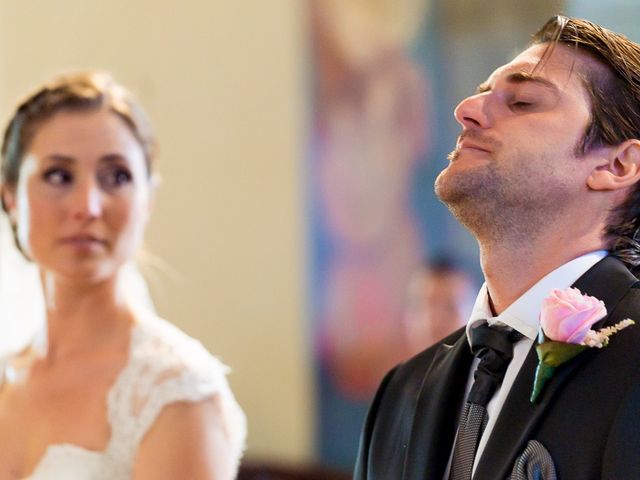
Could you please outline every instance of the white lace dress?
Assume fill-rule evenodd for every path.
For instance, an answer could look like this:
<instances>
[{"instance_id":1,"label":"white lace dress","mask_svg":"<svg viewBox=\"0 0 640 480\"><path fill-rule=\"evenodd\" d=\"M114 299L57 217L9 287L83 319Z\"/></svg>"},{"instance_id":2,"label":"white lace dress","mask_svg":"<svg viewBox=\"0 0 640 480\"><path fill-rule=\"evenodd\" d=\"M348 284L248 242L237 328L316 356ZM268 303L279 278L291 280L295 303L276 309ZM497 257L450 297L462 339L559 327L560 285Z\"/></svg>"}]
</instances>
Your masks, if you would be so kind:
<instances>
[{"instance_id":1,"label":"white lace dress","mask_svg":"<svg viewBox=\"0 0 640 480\"><path fill-rule=\"evenodd\" d=\"M178 401L196 402L216 394L228 405L232 417L228 423L232 426L235 459L238 463L243 450L246 433L246 420L229 387L225 377L228 368L207 352L201 344L165 321L152 316L140 321L132 330L128 362L109 391L107 398L108 417L112 434L105 451L93 451L67 444L49 446L33 473L27 480L122 480L131 479L134 459L140 442L164 407Z\"/></svg>"}]
</instances>

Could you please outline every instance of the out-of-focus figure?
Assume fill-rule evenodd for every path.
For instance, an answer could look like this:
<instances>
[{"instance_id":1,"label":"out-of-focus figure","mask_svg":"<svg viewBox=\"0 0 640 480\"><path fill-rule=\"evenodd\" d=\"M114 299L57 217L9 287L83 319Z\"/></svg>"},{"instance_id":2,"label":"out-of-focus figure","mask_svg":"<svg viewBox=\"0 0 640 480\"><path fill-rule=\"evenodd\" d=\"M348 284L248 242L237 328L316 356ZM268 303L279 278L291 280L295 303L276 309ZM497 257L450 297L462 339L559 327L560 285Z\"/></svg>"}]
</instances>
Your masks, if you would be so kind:
<instances>
[{"instance_id":1,"label":"out-of-focus figure","mask_svg":"<svg viewBox=\"0 0 640 480\"><path fill-rule=\"evenodd\" d=\"M477 288L471 275L454 261L445 257L440 257L424 262L414 273L409 283L407 291L407 303L402 325L410 355L416 354L465 324L472 309L476 294Z\"/></svg>"},{"instance_id":2,"label":"out-of-focus figure","mask_svg":"<svg viewBox=\"0 0 640 480\"><path fill-rule=\"evenodd\" d=\"M33 292L34 300L44 300L43 320L35 340L20 350L0 355L0 478L43 480L74 478L121 480L145 478L181 478L229 480L235 477L246 433L245 418L225 379L227 368L197 342L143 306L132 294L145 287L132 285L130 269L152 211L155 185L154 163L155 141L150 125L137 101L107 73L89 71L61 76L45 84L16 107L5 133L2 148L0 197L17 247L38 271L42 296ZM9 320L17 325L23 320L17 309Z\"/></svg>"}]
</instances>

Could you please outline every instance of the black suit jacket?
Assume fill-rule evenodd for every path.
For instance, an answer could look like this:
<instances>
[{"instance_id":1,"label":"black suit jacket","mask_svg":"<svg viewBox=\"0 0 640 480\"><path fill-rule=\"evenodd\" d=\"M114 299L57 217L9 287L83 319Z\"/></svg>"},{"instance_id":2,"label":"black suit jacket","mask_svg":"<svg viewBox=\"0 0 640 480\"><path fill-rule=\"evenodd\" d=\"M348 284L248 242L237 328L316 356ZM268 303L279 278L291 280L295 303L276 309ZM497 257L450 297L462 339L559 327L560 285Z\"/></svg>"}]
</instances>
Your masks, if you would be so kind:
<instances>
[{"instance_id":1,"label":"black suit jacket","mask_svg":"<svg viewBox=\"0 0 640 480\"><path fill-rule=\"evenodd\" d=\"M544 445L552 456L560 480L579 480L602 479L619 480L640 479L640 283L618 259L607 257L595 265L574 284L580 291L605 301L608 314L595 328L614 324L626 318L634 319L638 323L614 335L609 345L602 349L589 349L558 368L535 405L529 401L537 360L535 346L531 349L504 404L474 475L474 480L494 480L508 478L515 462L530 440L535 439ZM362 433L354 480L442 480L452 447L472 358L463 328L395 368L383 380L371 406Z\"/></svg>"}]
</instances>

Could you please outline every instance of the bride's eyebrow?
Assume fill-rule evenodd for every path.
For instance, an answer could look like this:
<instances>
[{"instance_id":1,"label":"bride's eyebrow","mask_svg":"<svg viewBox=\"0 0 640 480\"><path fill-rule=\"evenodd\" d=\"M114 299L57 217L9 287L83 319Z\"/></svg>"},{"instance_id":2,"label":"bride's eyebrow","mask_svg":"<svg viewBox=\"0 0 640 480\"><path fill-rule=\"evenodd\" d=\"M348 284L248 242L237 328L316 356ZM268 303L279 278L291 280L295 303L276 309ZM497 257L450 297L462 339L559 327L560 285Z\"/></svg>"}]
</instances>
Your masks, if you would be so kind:
<instances>
[{"instance_id":1,"label":"bride's eyebrow","mask_svg":"<svg viewBox=\"0 0 640 480\"><path fill-rule=\"evenodd\" d=\"M101 164L111 164L123 162L128 163L128 159L126 156L119 153L109 153L102 156L101 156L100 160L99 160Z\"/></svg>"},{"instance_id":2,"label":"bride's eyebrow","mask_svg":"<svg viewBox=\"0 0 640 480\"><path fill-rule=\"evenodd\" d=\"M72 157L67 155L55 153L46 156L45 159L56 163L61 163L69 165L74 163L75 159Z\"/></svg>"}]
</instances>

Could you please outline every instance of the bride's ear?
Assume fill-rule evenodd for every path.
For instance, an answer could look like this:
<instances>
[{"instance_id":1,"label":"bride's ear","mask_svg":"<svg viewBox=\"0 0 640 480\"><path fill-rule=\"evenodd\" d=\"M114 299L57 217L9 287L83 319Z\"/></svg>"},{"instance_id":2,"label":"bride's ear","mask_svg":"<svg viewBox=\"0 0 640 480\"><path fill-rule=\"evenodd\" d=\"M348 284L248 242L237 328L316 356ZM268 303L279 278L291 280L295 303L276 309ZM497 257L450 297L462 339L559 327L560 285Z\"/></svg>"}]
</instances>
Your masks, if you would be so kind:
<instances>
[{"instance_id":1,"label":"bride's ear","mask_svg":"<svg viewBox=\"0 0 640 480\"><path fill-rule=\"evenodd\" d=\"M12 224L15 224L16 219L15 218L16 203L15 198L15 188L4 184L0 186L0 196L2 204L3 209L7 212L9 218Z\"/></svg>"},{"instance_id":2,"label":"bride's ear","mask_svg":"<svg viewBox=\"0 0 640 480\"><path fill-rule=\"evenodd\" d=\"M632 139L624 142L607 150L607 157L603 157L603 163L595 167L591 174L587 179L587 186L593 190L615 190L624 189L636 183L640 180L640 140Z\"/></svg>"}]
</instances>

